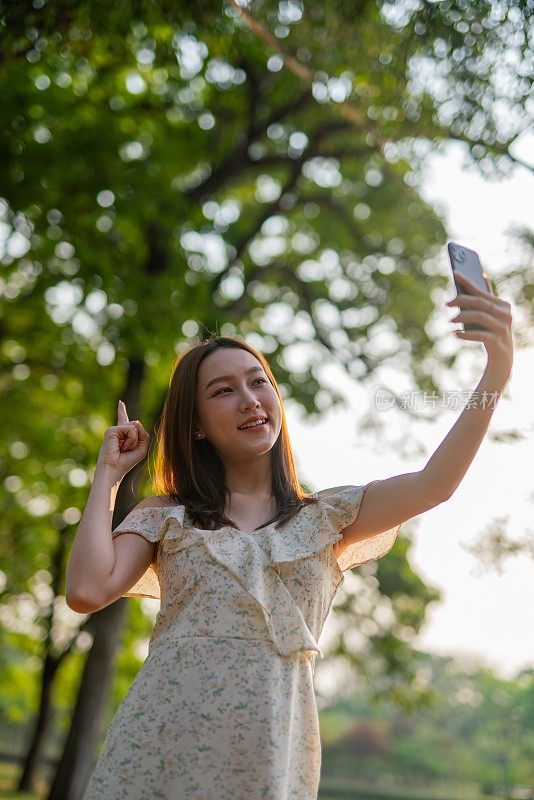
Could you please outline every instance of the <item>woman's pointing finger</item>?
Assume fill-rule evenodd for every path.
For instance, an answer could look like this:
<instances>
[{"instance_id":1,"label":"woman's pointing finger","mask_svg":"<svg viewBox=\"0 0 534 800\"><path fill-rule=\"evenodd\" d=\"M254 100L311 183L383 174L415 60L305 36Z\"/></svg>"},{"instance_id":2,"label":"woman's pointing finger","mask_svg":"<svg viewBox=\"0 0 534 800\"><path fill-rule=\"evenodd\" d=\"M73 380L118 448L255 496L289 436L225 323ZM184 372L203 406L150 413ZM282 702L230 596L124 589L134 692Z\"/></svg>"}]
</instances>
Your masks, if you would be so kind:
<instances>
[{"instance_id":1,"label":"woman's pointing finger","mask_svg":"<svg viewBox=\"0 0 534 800\"><path fill-rule=\"evenodd\" d=\"M124 424L130 421L129 420L125 405L122 400L119 400L118 407L117 416L118 424Z\"/></svg>"}]
</instances>

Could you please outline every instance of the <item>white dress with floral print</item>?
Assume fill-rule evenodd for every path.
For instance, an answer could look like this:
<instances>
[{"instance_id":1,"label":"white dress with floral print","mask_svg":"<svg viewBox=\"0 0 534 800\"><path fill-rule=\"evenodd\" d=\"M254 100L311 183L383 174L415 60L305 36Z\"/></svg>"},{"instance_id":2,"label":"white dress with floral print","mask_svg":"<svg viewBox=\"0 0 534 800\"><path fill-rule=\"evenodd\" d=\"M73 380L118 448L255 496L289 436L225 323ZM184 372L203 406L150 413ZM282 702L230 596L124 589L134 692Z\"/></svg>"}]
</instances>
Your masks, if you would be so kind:
<instances>
[{"instance_id":1,"label":"white dress with floral print","mask_svg":"<svg viewBox=\"0 0 534 800\"><path fill-rule=\"evenodd\" d=\"M277 528L274 522L249 534L228 526L212 532L188 525L184 506L164 506L133 510L111 534L136 533L158 544L157 573L151 567L125 595L161 598L147 657L113 719L82 800L316 800L321 769L321 745L313 681L316 657L324 657L317 643L334 598L344 580L343 571L385 555L393 546L399 526L352 545L337 560L332 546L342 538L341 530L355 520L366 486L344 486L300 510L297 515Z\"/></svg>"}]
</instances>

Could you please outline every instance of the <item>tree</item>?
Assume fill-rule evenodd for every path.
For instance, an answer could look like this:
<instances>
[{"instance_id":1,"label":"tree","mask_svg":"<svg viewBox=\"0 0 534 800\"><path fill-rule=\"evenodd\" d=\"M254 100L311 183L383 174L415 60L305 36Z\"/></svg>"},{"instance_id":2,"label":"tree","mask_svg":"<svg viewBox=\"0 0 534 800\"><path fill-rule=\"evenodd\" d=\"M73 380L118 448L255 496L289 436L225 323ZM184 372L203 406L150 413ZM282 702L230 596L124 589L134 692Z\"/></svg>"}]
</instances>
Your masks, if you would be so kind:
<instances>
[{"instance_id":1,"label":"tree","mask_svg":"<svg viewBox=\"0 0 534 800\"><path fill-rule=\"evenodd\" d=\"M34 565L47 572L44 582L54 586L54 553L63 553L80 515L101 435L112 420L119 395L149 429L156 423L167 386L170 359L191 338L204 330L243 335L267 355L284 392L311 417L344 401L334 387L321 385L320 367L334 359L362 382L381 364L394 362L411 373L422 390L437 391L436 377L428 363L434 344L425 327L433 306L427 280L439 288L446 280L435 271L430 258L446 237L441 221L418 193L418 173L426 152L452 138L464 141L472 161L483 171L505 173L515 162L509 147L526 125L525 58L529 4L473 2L411 5L364 1L347 7L332 2L235 4L138 2L17 5L2 10L0 78L5 118L0 144L4 172L2 209L5 240L0 328L5 416L0 423L8 451L0 469L9 493L4 501L2 535L5 546L3 602L14 600L25 590ZM111 663L116 641L106 633L123 621L123 600L90 619L95 644L87 659L86 676L97 657ZM382 670L409 663L409 646L377 623L376 645ZM69 797L93 758L95 727L84 753L62 771L62 797ZM505 91L487 66L490 54L505 53L513 60L502 69L511 80ZM116 510L117 522L133 504L127 482L121 488ZM430 596L420 592L411 630L414 637ZM146 484L145 463L132 478L139 491ZM496 101L510 109L504 129ZM46 617L62 590L54 587ZM358 665L357 655L345 647L345 656ZM413 575L413 592L423 584Z\"/></svg>"}]
</instances>

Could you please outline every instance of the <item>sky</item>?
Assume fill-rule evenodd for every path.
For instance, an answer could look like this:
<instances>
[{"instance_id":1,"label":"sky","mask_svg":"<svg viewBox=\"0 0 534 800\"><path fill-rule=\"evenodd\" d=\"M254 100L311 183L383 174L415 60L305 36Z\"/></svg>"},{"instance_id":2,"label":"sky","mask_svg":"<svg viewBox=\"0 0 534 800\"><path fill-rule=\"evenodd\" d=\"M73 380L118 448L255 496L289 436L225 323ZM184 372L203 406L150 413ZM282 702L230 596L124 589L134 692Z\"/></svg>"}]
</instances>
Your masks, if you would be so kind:
<instances>
[{"instance_id":1,"label":"sky","mask_svg":"<svg viewBox=\"0 0 534 800\"><path fill-rule=\"evenodd\" d=\"M491 419L490 433L517 428L525 434L525 440L512 444L494 443L486 437L460 486L450 499L407 523L413 543L409 556L410 563L425 581L442 592L442 602L428 606L427 621L414 646L443 655L471 656L507 679L524 667L534 667L534 585L532 556L515 556L505 560L501 574L486 567L467 547L480 537L493 518L508 516L508 534L515 539L524 538L529 530L534 538L534 483L532 479L534 414L529 392L534 371L534 347L515 351L513 375ZM314 490L346 484L365 484L370 480L421 469L462 412L444 411L435 422L410 423L410 432L425 445L426 456L412 448L413 454L404 457L392 448L373 447L370 439L359 434L358 426L370 403L375 403L374 388L362 387L334 364L323 376L347 397L347 409L324 413L320 421L309 423L291 402L285 401L288 423L300 478ZM532 226L528 200L534 196L534 180L526 168L517 166L509 178L491 181L463 168L462 146L451 145L444 154L432 156L427 163L423 194L443 215L450 239L477 250L490 277L517 263L518 250L508 235L512 225ZM447 389L474 389L483 372L485 357L482 343L459 342L458 347L471 348L460 375L448 374ZM434 323L442 336L455 339L450 331L459 326L448 322L454 314L440 304L455 295L452 278L448 290L438 293ZM407 423L397 408L379 412L387 416L388 436L404 437ZM526 161L534 161L534 137L522 139L515 151ZM335 623L331 613L319 642L323 648L331 638ZM450 274L445 248L439 262L444 274ZM388 385L395 376L388 373Z\"/></svg>"}]
</instances>

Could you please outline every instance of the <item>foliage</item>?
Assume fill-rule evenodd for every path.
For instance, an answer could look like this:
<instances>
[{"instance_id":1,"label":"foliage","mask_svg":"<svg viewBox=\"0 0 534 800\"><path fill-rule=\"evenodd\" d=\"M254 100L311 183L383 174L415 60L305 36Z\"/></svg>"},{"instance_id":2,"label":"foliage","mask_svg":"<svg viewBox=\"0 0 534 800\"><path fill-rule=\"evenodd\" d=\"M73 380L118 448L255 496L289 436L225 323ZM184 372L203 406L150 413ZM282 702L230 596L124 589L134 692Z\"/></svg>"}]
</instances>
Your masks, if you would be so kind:
<instances>
[{"instance_id":1,"label":"foliage","mask_svg":"<svg viewBox=\"0 0 534 800\"><path fill-rule=\"evenodd\" d=\"M0 148L2 166L0 316L1 461L0 575L4 576L0 622L10 649L19 648L7 682L35 708L38 665L44 643L59 657L78 637L83 620L65 608L63 579L69 545L83 510L103 432L113 422L119 396L150 431L158 419L173 357L196 335L215 330L243 336L267 355L285 396L311 418L343 402L342 394L321 379L322 367L335 361L363 383L384 363L409 371L421 390L436 391L437 369L428 323L434 308L433 293L446 284L432 259L447 237L442 221L419 193L424 156L452 139L465 142L467 162L489 174L505 174L516 163L511 146L526 125L526 59L530 3L506 2L385 3L254 2L249 3L115 2L8 3L1 7L0 73L3 113ZM358 669L393 673L392 693L401 698L400 674L410 666L412 644L429 602L438 598L405 563L408 544L401 541L384 562L356 574L374 595L367 643L375 659L358 657L342 639L340 648ZM79 645L60 670L64 703L73 701L81 656ZM132 601L131 636L124 639L125 649L147 636L139 605ZM120 654L115 703L137 666L134 657ZM131 480L126 506L148 490L144 464ZM346 597L348 624L365 613L358 596ZM372 616L384 601L395 618L389 626ZM515 285L518 301L526 296L521 272Z\"/></svg>"},{"instance_id":2,"label":"foliage","mask_svg":"<svg viewBox=\"0 0 534 800\"><path fill-rule=\"evenodd\" d=\"M534 742L532 722L534 718L534 671L526 669L507 681L481 664L420 652L418 663L418 680L426 683L434 698L432 703L409 712L390 702L373 704L370 690L364 685L351 697L320 711L321 731L325 738L324 767L326 775L350 773L347 751L361 746L361 730L368 729L369 751L364 759L358 759L357 775L361 780L380 773L383 784L407 781L411 787L453 783L477 784L488 792L497 794L505 787L517 786L534 787ZM373 740L381 743L378 749L371 747Z\"/></svg>"}]
</instances>

